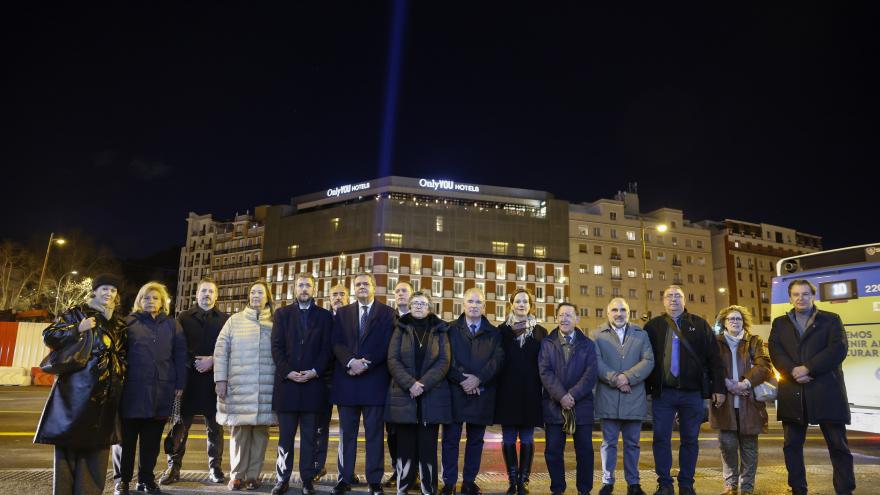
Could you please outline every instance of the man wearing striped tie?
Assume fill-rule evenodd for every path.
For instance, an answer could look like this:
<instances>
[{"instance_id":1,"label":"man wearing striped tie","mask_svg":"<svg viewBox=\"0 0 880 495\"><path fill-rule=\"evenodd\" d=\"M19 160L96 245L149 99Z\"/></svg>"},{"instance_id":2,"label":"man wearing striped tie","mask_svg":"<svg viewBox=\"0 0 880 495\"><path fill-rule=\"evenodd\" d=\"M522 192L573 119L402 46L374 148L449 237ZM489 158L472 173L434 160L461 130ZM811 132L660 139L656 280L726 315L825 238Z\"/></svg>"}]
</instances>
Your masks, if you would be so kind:
<instances>
[{"instance_id":1,"label":"man wearing striped tie","mask_svg":"<svg viewBox=\"0 0 880 495\"><path fill-rule=\"evenodd\" d=\"M653 431L653 451L659 487L654 495L674 495L673 479L670 474L672 465L672 451L671 440L674 417L678 414L680 425L679 469L678 480L680 495L694 495L694 477L698 454L698 437L701 424L704 418L703 399L711 397L716 408L725 401L724 370L712 328L704 319L685 310L685 294L679 286L671 285L663 291L664 314L653 318L645 325L655 357L655 365L646 383L648 393L652 395Z\"/></svg>"}]
</instances>

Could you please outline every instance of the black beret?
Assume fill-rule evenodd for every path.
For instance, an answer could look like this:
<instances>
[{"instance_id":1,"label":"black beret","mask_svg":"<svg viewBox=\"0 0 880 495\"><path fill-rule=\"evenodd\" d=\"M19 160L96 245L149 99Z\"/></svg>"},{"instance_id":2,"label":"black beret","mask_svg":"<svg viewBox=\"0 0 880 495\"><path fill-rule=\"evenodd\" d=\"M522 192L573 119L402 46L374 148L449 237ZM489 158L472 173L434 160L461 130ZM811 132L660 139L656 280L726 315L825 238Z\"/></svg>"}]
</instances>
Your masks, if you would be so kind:
<instances>
[{"instance_id":1,"label":"black beret","mask_svg":"<svg viewBox=\"0 0 880 495\"><path fill-rule=\"evenodd\" d=\"M92 281L92 290L95 290L101 286L105 285L109 285L114 287L118 289L121 287L121 279L115 275L106 273L95 276Z\"/></svg>"}]
</instances>

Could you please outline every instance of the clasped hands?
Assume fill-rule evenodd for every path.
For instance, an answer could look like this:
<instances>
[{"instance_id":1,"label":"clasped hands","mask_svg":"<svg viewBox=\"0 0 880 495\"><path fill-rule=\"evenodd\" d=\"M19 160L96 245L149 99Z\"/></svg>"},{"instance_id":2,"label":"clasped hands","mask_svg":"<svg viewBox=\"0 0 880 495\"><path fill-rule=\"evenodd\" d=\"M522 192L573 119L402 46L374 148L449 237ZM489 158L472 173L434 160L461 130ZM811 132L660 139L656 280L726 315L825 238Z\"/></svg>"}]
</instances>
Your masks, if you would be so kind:
<instances>
[{"instance_id":1,"label":"clasped hands","mask_svg":"<svg viewBox=\"0 0 880 495\"><path fill-rule=\"evenodd\" d=\"M627 376L623 373L618 373L614 380L614 386L619 390L624 393L631 393L631 387L628 380Z\"/></svg>"},{"instance_id":2,"label":"clasped hands","mask_svg":"<svg viewBox=\"0 0 880 495\"><path fill-rule=\"evenodd\" d=\"M372 362L364 358L360 358L358 359L353 359L350 363L348 373L351 376L356 376L361 374L365 372L368 368L369 364Z\"/></svg>"},{"instance_id":3,"label":"clasped hands","mask_svg":"<svg viewBox=\"0 0 880 495\"><path fill-rule=\"evenodd\" d=\"M460 384L466 394L471 395L479 395L480 393L479 387L481 383L480 379L476 375L466 373L462 375L465 376L465 380L461 381Z\"/></svg>"},{"instance_id":4,"label":"clasped hands","mask_svg":"<svg viewBox=\"0 0 880 495\"><path fill-rule=\"evenodd\" d=\"M725 383L728 392L732 394L746 397L750 395L751 391L750 384L745 381L736 382L732 379L726 378Z\"/></svg>"},{"instance_id":5,"label":"clasped hands","mask_svg":"<svg viewBox=\"0 0 880 495\"><path fill-rule=\"evenodd\" d=\"M814 379L809 375L810 371L807 367L802 365L796 367L792 369L791 375L795 380L798 384L804 384L808 383Z\"/></svg>"},{"instance_id":6,"label":"clasped hands","mask_svg":"<svg viewBox=\"0 0 880 495\"><path fill-rule=\"evenodd\" d=\"M317 373L313 370L308 370L304 371L292 371L285 377L288 379L297 383L304 383L312 379L317 377Z\"/></svg>"}]
</instances>

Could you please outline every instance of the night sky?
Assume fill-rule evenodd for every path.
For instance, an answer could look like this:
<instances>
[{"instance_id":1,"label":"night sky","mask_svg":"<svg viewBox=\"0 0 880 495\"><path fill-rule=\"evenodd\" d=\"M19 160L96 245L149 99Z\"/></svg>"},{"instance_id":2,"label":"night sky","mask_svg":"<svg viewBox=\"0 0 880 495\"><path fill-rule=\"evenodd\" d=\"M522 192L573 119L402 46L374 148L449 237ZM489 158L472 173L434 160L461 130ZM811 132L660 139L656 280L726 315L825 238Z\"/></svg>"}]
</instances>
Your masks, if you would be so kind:
<instances>
[{"instance_id":1,"label":"night sky","mask_svg":"<svg viewBox=\"0 0 880 495\"><path fill-rule=\"evenodd\" d=\"M288 2L273 10L257 2L227 4L178 2L164 9L155 2L94 7L80 2L54 9L43 2L18 2L2 15L3 192L0 237L26 242L74 229L85 231L123 257L141 256L185 242L185 218L189 210L227 218L258 205L287 203L292 196L391 174L545 190L571 202L595 201L638 181L643 211L664 206L683 209L688 220L733 218L786 226L823 236L826 248L879 241L876 225L878 79L874 16L842 2L792 10L766 5L739 10L706 5L679 10L581 9L576 2L414 2L403 5L396 95L387 100L395 3L371 2Z\"/></svg>"}]
</instances>

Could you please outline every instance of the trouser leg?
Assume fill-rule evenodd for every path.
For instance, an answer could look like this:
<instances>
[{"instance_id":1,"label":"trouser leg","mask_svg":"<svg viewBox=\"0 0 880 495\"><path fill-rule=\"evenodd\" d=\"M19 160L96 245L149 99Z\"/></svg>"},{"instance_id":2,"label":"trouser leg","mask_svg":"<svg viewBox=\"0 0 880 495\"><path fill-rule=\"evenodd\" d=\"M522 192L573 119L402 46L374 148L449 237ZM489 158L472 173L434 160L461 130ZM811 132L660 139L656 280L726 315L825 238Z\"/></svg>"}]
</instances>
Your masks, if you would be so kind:
<instances>
[{"instance_id":1,"label":"trouser leg","mask_svg":"<svg viewBox=\"0 0 880 495\"><path fill-rule=\"evenodd\" d=\"M299 413L280 412L277 414L279 422L279 439L277 448L276 469L276 477L277 481L289 482L292 470L294 458L294 449L296 432L299 425Z\"/></svg>"},{"instance_id":2,"label":"trouser leg","mask_svg":"<svg viewBox=\"0 0 880 495\"><path fill-rule=\"evenodd\" d=\"M640 437L642 421L638 420L628 420L623 422L622 431L624 450L623 456L625 479L628 485L640 484L640 476L638 466L640 454Z\"/></svg>"},{"instance_id":3,"label":"trouser leg","mask_svg":"<svg viewBox=\"0 0 880 495\"><path fill-rule=\"evenodd\" d=\"M239 425L231 426L230 453L230 478L233 480L245 480L249 457L248 444L250 440L252 426Z\"/></svg>"},{"instance_id":4,"label":"trouser leg","mask_svg":"<svg viewBox=\"0 0 880 495\"><path fill-rule=\"evenodd\" d=\"M385 423L385 428L387 449L393 466L397 457L396 447L397 445L396 434L396 425L392 423Z\"/></svg>"},{"instance_id":5,"label":"trouser leg","mask_svg":"<svg viewBox=\"0 0 880 495\"><path fill-rule=\"evenodd\" d=\"M566 436L563 432L561 424L547 424L545 427L545 459L551 482L550 487L551 492L556 493L563 493L566 489L564 459L564 455Z\"/></svg>"},{"instance_id":6,"label":"trouser leg","mask_svg":"<svg viewBox=\"0 0 880 495\"><path fill-rule=\"evenodd\" d=\"M430 493L432 494L437 493L438 487L437 464L437 444L439 428L439 424L420 424L417 428L417 438L418 444L417 448L419 465L419 471L421 482L421 490L423 494Z\"/></svg>"},{"instance_id":7,"label":"trouser leg","mask_svg":"<svg viewBox=\"0 0 880 495\"><path fill-rule=\"evenodd\" d=\"M121 419L121 435L120 444L112 446L113 476L115 482L131 482L133 474L135 455L135 450L140 429L140 420L127 418Z\"/></svg>"},{"instance_id":8,"label":"trouser leg","mask_svg":"<svg viewBox=\"0 0 880 495\"><path fill-rule=\"evenodd\" d=\"M260 479L262 469L269 440L269 427L266 425L257 425L252 428L252 432L251 447L249 457L248 473L249 479Z\"/></svg>"},{"instance_id":9,"label":"trouser leg","mask_svg":"<svg viewBox=\"0 0 880 495\"><path fill-rule=\"evenodd\" d=\"M315 438L317 413L304 412L300 414L300 461L299 466L301 479L306 480L312 480L317 474L314 452L316 442Z\"/></svg>"},{"instance_id":10,"label":"trouser leg","mask_svg":"<svg viewBox=\"0 0 880 495\"><path fill-rule=\"evenodd\" d=\"M181 467L186 448L186 443L188 439L188 434L192 424L193 416L182 416L182 421L172 425L163 442L164 452L167 457L167 462L169 467L179 470Z\"/></svg>"},{"instance_id":11,"label":"trouser leg","mask_svg":"<svg viewBox=\"0 0 880 495\"><path fill-rule=\"evenodd\" d=\"M758 435L740 435L739 441L740 447L741 466L740 485L741 492L753 492L755 482L758 460Z\"/></svg>"},{"instance_id":12,"label":"trouser leg","mask_svg":"<svg viewBox=\"0 0 880 495\"><path fill-rule=\"evenodd\" d=\"M73 495L76 482L76 469L77 459L76 450L56 445L54 449L53 482L53 495Z\"/></svg>"},{"instance_id":13,"label":"trouser leg","mask_svg":"<svg viewBox=\"0 0 880 495\"><path fill-rule=\"evenodd\" d=\"M368 484L380 484L384 475L384 420L384 406L363 406L364 425L365 435L365 472Z\"/></svg>"},{"instance_id":14,"label":"trouser leg","mask_svg":"<svg viewBox=\"0 0 880 495\"><path fill-rule=\"evenodd\" d=\"M464 463L462 471L463 482L474 482L479 471L484 443L484 437L486 426L469 423L466 424L466 441Z\"/></svg>"},{"instance_id":15,"label":"trouser leg","mask_svg":"<svg viewBox=\"0 0 880 495\"><path fill-rule=\"evenodd\" d=\"M785 462L788 473L788 484L794 490L807 491L807 484L803 449L806 437L807 425L798 424L790 422L783 422L784 443L783 450Z\"/></svg>"},{"instance_id":16,"label":"trouser leg","mask_svg":"<svg viewBox=\"0 0 880 495\"><path fill-rule=\"evenodd\" d=\"M441 447L442 477L445 486L453 486L457 483L458 473L458 462L460 442L462 430L462 423L451 423L442 425L442 443Z\"/></svg>"},{"instance_id":17,"label":"trouser leg","mask_svg":"<svg viewBox=\"0 0 880 495\"><path fill-rule=\"evenodd\" d=\"M396 440L395 451L396 457L394 463L395 471L397 474L397 493L403 495L412 485L415 479L418 466L418 435L417 430L419 426L415 424L395 424L394 427L396 432L395 439Z\"/></svg>"},{"instance_id":18,"label":"trouser leg","mask_svg":"<svg viewBox=\"0 0 880 495\"><path fill-rule=\"evenodd\" d=\"M329 441L329 429L332 417L332 404L328 404L327 409L317 414L315 457L316 461L315 467L317 473L324 470L327 458Z\"/></svg>"},{"instance_id":19,"label":"trouser leg","mask_svg":"<svg viewBox=\"0 0 880 495\"><path fill-rule=\"evenodd\" d=\"M160 450L165 420L145 419L144 418L139 440L138 477L138 482L150 482L155 481L154 471Z\"/></svg>"},{"instance_id":20,"label":"trouser leg","mask_svg":"<svg viewBox=\"0 0 880 495\"><path fill-rule=\"evenodd\" d=\"M594 455L592 444L592 423L578 424L573 437L576 456L576 485L579 493L589 493L593 488Z\"/></svg>"},{"instance_id":21,"label":"trouser leg","mask_svg":"<svg viewBox=\"0 0 880 495\"><path fill-rule=\"evenodd\" d=\"M845 425L841 423L822 423L820 426L828 448L833 470L833 486L837 494L848 494L855 491L856 483L854 473L853 457L849 448L846 433Z\"/></svg>"},{"instance_id":22,"label":"trouser leg","mask_svg":"<svg viewBox=\"0 0 880 495\"><path fill-rule=\"evenodd\" d=\"M656 398L652 401L653 429L652 449L659 486L668 486L674 484L671 476L672 458L671 440L675 411L672 400L677 391L671 389L664 389L660 397Z\"/></svg>"},{"instance_id":23,"label":"trouser leg","mask_svg":"<svg viewBox=\"0 0 880 495\"><path fill-rule=\"evenodd\" d=\"M205 420L208 463L209 469L221 469L223 456L225 445L225 436L223 426L216 421L216 416L209 414L204 417Z\"/></svg>"},{"instance_id":24,"label":"trouser leg","mask_svg":"<svg viewBox=\"0 0 880 495\"><path fill-rule=\"evenodd\" d=\"M698 437L704 414L703 401L700 392L695 391L680 392L677 410L679 415L680 427L679 469L678 480L679 486L694 487L694 479L699 451Z\"/></svg>"},{"instance_id":25,"label":"trouser leg","mask_svg":"<svg viewBox=\"0 0 880 495\"><path fill-rule=\"evenodd\" d=\"M721 455L723 479L726 486L735 487L739 487L739 452L740 448L738 432L731 430L720 430L718 438Z\"/></svg>"},{"instance_id":26,"label":"trouser leg","mask_svg":"<svg viewBox=\"0 0 880 495\"><path fill-rule=\"evenodd\" d=\"M615 481L615 473L617 458L617 449L618 441L622 424L622 421L614 419L602 419L601 423L603 438L600 449L600 453L603 473L603 484L608 484L613 485Z\"/></svg>"},{"instance_id":27,"label":"trouser leg","mask_svg":"<svg viewBox=\"0 0 880 495\"><path fill-rule=\"evenodd\" d=\"M349 483L354 474L354 465L356 460L357 438L359 430L361 409L359 407L351 406L338 406L340 432L339 437L338 457L337 461L338 467L339 479Z\"/></svg>"}]
</instances>

